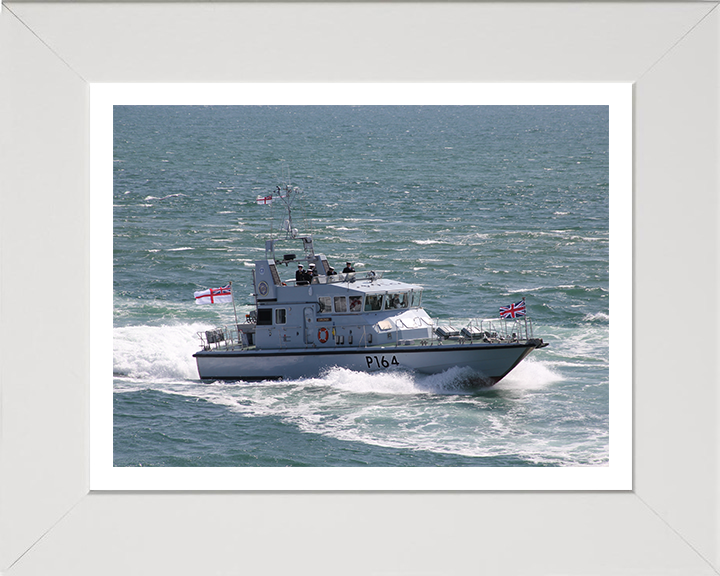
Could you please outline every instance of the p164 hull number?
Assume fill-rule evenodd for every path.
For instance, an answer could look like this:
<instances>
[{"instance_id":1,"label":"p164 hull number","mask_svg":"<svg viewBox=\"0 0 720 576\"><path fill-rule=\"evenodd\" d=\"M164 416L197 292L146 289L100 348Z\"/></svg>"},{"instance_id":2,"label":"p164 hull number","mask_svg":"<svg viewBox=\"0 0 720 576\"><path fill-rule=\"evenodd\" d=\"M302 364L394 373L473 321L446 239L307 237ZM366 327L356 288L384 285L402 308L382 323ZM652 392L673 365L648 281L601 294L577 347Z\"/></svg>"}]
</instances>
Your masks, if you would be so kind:
<instances>
[{"instance_id":1,"label":"p164 hull number","mask_svg":"<svg viewBox=\"0 0 720 576\"><path fill-rule=\"evenodd\" d=\"M374 355L372 356L366 356L367 367L370 368L374 367L379 368L387 368L391 366L399 366L399 362L394 354L389 361L385 355L378 356Z\"/></svg>"}]
</instances>

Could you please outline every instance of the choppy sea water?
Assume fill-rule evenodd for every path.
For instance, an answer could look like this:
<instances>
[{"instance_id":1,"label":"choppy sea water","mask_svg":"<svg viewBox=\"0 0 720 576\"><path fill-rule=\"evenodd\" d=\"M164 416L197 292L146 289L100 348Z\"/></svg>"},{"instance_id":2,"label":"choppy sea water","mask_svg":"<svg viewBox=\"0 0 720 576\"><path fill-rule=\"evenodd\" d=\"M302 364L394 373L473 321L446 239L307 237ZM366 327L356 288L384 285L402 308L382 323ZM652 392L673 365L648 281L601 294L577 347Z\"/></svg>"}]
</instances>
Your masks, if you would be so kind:
<instances>
[{"instance_id":1,"label":"choppy sea water","mask_svg":"<svg viewBox=\"0 0 720 576\"><path fill-rule=\"evenodd\" d=\"M114 117L114 465L119 466L600 466L608 465L608 335L608 107L599 106L115 106ZM433 377L411 373L358 373L338 368L313 378L275 382L200 382L192 354L200 348L196 332L233 322L233 305L196 306L192 292L233 282L239 317L252 310L251 262L264 254L264 241L285 218L279 207L258 206L254 199L287 179L303 190L303 205L294 215L296 228L313 234L317 249L338 269L349 258L359 270L384 271L385 277L424 285L423 308L443 322L461 326L475 318L498 317L498 308L525 297L536 335L551 345L535 352L493 388L469 393L463 389L464 371L457 368Z\"/></svg>"}]
</instances>

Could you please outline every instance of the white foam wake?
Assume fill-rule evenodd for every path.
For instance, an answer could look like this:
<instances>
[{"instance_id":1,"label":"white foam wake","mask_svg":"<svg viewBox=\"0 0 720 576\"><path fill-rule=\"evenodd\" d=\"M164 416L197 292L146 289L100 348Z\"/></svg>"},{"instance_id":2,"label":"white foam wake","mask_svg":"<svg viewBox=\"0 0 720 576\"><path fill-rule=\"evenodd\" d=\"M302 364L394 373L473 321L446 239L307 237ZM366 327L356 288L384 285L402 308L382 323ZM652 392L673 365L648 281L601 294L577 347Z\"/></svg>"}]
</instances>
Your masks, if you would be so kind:
<instances>
[{"instance_id":1,"label":"white foam wake","mask_svg":"<svg viewBox=\"0 0 720 576\"><path fill-rule=\"evenodd\" d=\"M564 377L558 372L550 367L547 363L530 358L523 361L517 366L502 380L496 386L497 388L508 389L537 389L546 387L550 384L564 380Z\"/></svg>"},{"instance_id":2,"label":"white foam wake","mask_svg":"<svg viewBox=\"0 0 720 576\"><path fill-rule=\"evenodd\" d=\"M197 332L211 328L207 325L198 323L189 325L161 326L139 326L117 327L113 329L113 370L115 374L143 380L181 380L198 378L196 364L192 354L199 349L199 341L196 336Z\"/></svg>"}]
</instances>

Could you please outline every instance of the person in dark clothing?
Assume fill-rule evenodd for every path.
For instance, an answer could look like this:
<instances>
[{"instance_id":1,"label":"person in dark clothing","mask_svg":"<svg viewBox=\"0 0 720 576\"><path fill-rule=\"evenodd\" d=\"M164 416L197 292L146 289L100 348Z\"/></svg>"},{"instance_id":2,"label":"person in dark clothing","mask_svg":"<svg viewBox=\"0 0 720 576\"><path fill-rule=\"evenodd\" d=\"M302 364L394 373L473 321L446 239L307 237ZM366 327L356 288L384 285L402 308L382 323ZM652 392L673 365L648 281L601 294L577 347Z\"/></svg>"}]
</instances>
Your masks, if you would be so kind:
<instances>
[{"instance_id":1,"label":"person in dark clothing","mask_svg":"<svg viewBox=\"0 0 720 576\"><path fill-rule=\"evenodd\" d=\"M351 262L346 262L346 266L343 270L343 273L354 273L355 271L354 267L353 267Z\"/></svg>"},{"instance_id":2,"label":"person in dark clothing","mask_svg":"<svg viewBox=\"0 0 720 576\"><path fill-rule=\"evenodd\" d=\"M327 276L328 275L329 276L337 275L337 273L333 267L329 267Z\"/></svg>"},{"instance_id":3,"label":"person in dark clothing","mask_svg":"<svg viewBox=\"0 0 720 576\"><path fill-rule=\"evenodd\" d=\"M315 264L311 263L309 266L309 271L306 273L310 282L313 282L313 279L317 278L318 274L317 270L316 269Z\"/></svg>"},{"instance_id":4,"label":"person in dark clothing","mask_svg":"<svg viewBox=\"0 0 720 576\"><path fill-rule=\"evenodd\" d=\"M303 265L299 263L296 273L296 285L305 285L310 283L311 275L305 271Z\"/></svg>"}]
</instances>

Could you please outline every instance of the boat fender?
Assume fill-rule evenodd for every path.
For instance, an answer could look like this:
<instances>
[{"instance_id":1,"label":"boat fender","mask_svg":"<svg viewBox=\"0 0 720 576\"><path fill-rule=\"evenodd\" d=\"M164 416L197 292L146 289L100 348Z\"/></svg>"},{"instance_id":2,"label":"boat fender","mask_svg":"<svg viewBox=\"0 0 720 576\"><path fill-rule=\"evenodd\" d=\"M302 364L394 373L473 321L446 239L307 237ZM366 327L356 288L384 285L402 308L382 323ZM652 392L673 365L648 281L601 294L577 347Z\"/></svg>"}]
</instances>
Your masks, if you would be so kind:
<instances>
[{"instance_id":1,"label":"boat fender","mask_svg":"<svg viewBox=\"0 0 720 576\"><path fill-rule=\"evenodd\" d=\"M327 329L323 327L318 330L318 338L319 342L323 343L327 342L329 338L329 334Z\"/></svg>"}]
</instances>

